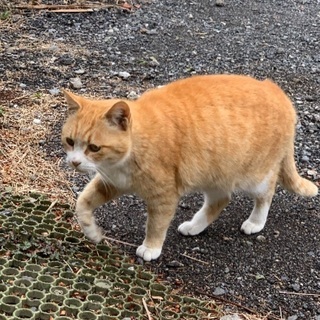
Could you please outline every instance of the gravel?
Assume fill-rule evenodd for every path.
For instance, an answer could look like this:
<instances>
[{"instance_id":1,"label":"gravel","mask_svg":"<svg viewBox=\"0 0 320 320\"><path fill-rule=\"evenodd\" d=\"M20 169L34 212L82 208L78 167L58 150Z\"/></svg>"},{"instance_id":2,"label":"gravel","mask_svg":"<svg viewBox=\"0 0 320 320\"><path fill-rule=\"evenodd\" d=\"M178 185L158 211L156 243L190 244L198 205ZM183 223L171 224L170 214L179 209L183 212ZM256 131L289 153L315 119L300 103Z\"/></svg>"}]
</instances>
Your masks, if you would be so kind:
<instances>
[{"instance_id":1,"label":"gravel","mask_svg":"<svg viewBox=\"0 0 320 320\"><path fill-rule=\"evenodd\" d=\"M284 89L295 103L299 117L295 147L297 164L302 175L320 184L320 77L319 4L317 0L288 1L278 0L173 1L140 1L140 8L128 13L120 10L96 11L91 13L71 14L44 12L15 13L12 18L17 30L5 26L0 33L0 85L16 88L17 92L45 90L53 95L59 94L58 88L68 88L88 96L121 97L135 98L147 89L181 78L196 74L219 73L234 73L247 74L260 78L270 77ZM201 205L203 197L199 194L184 196L177 210L177 215L169 230L162 255L159 260L144 264L145 268L158 272L173 287L193 295L219 298L218 293L231 302L269 315L270 319L282 316L289 319L319 319L320 279L320 215L319 211L320 197L305 200L279 189L274 199L266 227L259 235L245 236L238 229L249 213L253 204L246 196L237 194L219 220L200 235L193 238L180 236L177 231L177 226L192 215ZM132 194L112 202L97 211L97 218L109 237L138 245L143 241L146 208L143 202ZM45 145L49 157L63 157L59 140L61 123L48 135ZM74 179L74 189L77 193L87 181L87 177L77 175ZM135 258L135 248L123 245L123 252ZM66 107L59 105L62 123Z\"/></svg>"}]
</instances>

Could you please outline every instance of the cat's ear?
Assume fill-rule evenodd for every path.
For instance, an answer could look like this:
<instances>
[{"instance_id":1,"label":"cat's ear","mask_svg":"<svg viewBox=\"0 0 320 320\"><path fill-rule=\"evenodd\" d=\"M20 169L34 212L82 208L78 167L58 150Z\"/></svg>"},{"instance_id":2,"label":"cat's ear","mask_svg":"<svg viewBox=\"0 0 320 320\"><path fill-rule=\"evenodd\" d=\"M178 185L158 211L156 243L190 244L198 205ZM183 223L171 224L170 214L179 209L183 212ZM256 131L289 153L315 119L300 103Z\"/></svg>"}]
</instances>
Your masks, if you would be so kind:
<instances>
[{"instance_id":1,"label":"cat's ear","mask_svg":"<svg viewBox=\"0 0 320 320\"><path fill-rule=\"evenodd\" d=\"M106 117L108 121L111 125L116 126L121 130L126 131L128 128L130 121L131 116L130 113L130 109L127 103L123 101L119 101L112 106L106 114Z\"/></svg>"},{"instance_id":2,"label":"cat's ear","mask_svg":"<svg viewBox=\"0 0 320 320\"><path fill-rule=\"evenodd\" d=\"M65 90L63 92L67 102L69 108L69 112L72 113L78 111L81 107L81 98L74 94L69 91Z\"/></svg>"}]
</instances>

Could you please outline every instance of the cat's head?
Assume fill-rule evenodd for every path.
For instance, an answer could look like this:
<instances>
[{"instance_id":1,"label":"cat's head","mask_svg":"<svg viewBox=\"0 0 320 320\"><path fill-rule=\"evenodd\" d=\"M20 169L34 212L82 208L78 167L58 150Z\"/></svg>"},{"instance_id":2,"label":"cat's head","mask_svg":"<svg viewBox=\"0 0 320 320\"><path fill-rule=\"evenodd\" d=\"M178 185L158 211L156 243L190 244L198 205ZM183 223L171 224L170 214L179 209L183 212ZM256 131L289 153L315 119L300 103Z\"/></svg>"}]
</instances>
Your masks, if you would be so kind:
<instances>
[{"instance_id":1,"label":"cat's head","mask_svg":"<svg viewBox=\"0 0 320 320\"><path fill-rule=\"evenodd\" d=\"M131 117L129 105L124 101L111 99L109 100L89 100L66 91L64 91L69 108L70 114L63 127L62 132L62 143L67 155L67 161L70 166L75 169L82 172L96 172L103 168L107 169L120 165L129 157L131 148Z\"/></svg>"}]
</instances>

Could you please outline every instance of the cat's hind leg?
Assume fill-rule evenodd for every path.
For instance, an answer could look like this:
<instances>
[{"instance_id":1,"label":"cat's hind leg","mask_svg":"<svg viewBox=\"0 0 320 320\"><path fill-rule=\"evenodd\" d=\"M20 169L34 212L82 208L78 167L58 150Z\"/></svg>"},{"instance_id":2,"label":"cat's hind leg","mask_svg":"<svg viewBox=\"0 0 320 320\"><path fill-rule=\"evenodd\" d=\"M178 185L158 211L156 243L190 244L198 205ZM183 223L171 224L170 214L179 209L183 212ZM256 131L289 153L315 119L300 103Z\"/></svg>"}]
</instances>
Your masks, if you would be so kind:
<instances>
[{"instance_id":1,"label":"cat's hind leg","mask_svg":"<svg viewBox=\"0 0 320 320\"><path fill-rule=\"evenodd\" d=\"M243 222L240 230L249 235L259 232L264 228L267 218L269 210L275 190L277 179L277 175L272 175L268 174L266 178L254 187L250 189L249 193L253 196L254 200L254 207L248 219Z\"/></svg>"},{"instance_id":2,"label":"cat's hind leg","mask_svg":"<svg viewBox=\"0 0 320 320\"><path fill-rule=\"evenodd\" d=\"M76 207L76 213L77 219L85 235L91 240L97 243L101 241L103 237L103 232L102 228L97 225L93 213L94 209L95 209L102 205L113 198L118 195L116 190L113 186L107 185L103 182L99 174L97 174L87 185L77 200Z\"/></svg>"},{"instance_id":3,"label":"cat's hind leg","mask_svg":"<svg viewBox=\"0 0 320 320\"><path fill-rule=\"evenodd\" d=\"M231 197L228 193L217 190L212 190L204 193L205 201L202 207L194 216L191 221L187 221L181 224L178 229L179 232L184 235L196 235L200 233L219 217L219 215L223 209L227 206L229 202Z\"/></svg>"}]
</instances>

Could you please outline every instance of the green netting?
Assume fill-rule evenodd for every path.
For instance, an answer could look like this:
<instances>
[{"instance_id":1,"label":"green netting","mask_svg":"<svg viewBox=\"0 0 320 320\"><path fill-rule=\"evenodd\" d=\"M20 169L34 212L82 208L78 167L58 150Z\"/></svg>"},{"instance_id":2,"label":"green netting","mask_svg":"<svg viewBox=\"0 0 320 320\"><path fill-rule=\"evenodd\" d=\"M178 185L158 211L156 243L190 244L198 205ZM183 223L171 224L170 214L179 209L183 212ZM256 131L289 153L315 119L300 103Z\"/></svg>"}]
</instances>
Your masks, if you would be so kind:
<instances>
[{"instance_id":1,"label":"green netting","mask_svg":"<svg viewBox=\"0 0 320 320\"><path fill-rule=\"evenodd\" d=\"M27 319L38 320L96 319L100 320L111 319L165 319L219 319L220 313L215 303L172 294L171 288L158 282L155 275L144 270L142 266L131 263L128 257L118 253L116 248L101 244L95 245L86 240L81 232L72 229L70 221L73 215L68 206L50 202L40 195L32 194L24 197L1 194L0 202L0 319L12 320Z\"/></svg>"}]
</instances>

